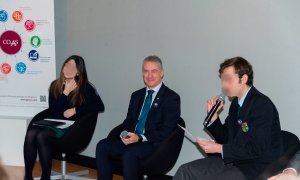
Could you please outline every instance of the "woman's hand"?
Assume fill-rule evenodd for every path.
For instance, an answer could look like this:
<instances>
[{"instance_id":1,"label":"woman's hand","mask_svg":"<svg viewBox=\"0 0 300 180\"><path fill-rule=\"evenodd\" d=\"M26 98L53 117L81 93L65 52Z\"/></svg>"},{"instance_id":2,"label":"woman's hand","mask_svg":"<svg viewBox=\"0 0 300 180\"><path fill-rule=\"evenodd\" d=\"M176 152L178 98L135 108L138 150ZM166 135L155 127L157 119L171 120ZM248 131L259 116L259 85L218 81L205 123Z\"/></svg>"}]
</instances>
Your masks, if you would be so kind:
<instances>
[{"instance_id":1,"label":"woman's hand","mask_svg":"<svg viewBox=\"0 0 300 180\"><path fill-rule=\"evenodd\" d=\"M67 118L68 118L75 115L76 113L76 111L75 106L74 108L66 109L68 110L64 111L64 117Z\"/></svg>"},{"instance_id":2,"label":"woman's hand","mask_svg":"<svg viewBox=\"0 0 300 180\"><path fill-rule=\"evenodd\" d=\"M63 93L67 96L75 89L77 88L77 84L75 80L73 79L69 81L66 81L65 84Z\"/></svg>"}]
</instances>

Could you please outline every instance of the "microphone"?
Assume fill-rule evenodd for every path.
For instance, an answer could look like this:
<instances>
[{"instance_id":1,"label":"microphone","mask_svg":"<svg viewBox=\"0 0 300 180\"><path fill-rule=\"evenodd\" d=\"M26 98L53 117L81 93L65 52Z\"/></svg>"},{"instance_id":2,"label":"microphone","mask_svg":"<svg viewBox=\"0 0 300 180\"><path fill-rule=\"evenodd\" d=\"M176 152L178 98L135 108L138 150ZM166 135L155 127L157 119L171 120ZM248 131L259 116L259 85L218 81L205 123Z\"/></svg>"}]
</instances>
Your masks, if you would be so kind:
<instances>
[{"instance_id":1,"label":"microphone","mask_svg":"<svg viewBox=\"0 0 300 180\"><path fill-rule=\"evenodd\" d=\"M218 100L217 98L216 104L215 104L207 115L204 121L203 125L206 127L208 126L211 120L211 119L216 112L221 103L221 102L225 100L225 96L226 95L222 94L220 96L219 94Z\"/></svg>"},{"instance_id":2,"label":"microphone","mask_svg":"<svg viewBox=\"0 0 300 180\"><path fill-rule=\"evenodd\" d=\"M123 130L120 135L121 140L123 138L128 138L129 136L128 137L128 132L125 130Z\"/></svg>"}]
</instances>

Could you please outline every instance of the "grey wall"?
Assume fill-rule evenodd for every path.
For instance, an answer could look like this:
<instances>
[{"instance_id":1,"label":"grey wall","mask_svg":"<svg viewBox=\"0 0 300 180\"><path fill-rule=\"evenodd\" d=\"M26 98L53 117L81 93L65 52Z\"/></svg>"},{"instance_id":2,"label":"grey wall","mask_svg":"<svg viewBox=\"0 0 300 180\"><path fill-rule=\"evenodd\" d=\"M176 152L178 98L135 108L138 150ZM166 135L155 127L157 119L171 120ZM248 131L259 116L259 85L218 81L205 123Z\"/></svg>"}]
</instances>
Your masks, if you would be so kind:
<instances>
[{"instance_id":1,"label":"grey wall","mask_svg":"<svg viewBox=\"0 0 300 180\"><path fill-rule=\"evenodd\" d=\"M62 61L71 54L80 54L85 58L90 80L97 88L106 106L106 111L99 115L97 128L91 143L83 154L94 157L97 142L106 136L111 129L122 122L126 114L130 96L133 91L143 87L141 72L142 59L146 56L155 54L161 57L165 66L166 75L163 82L180 94L182 101L182 116L191 132L200 137L207 137L202 128L202 123L205 116L206 100L220 93L220 83L217 72L219 64L226 58L237 56L243 56L251 62L254 68L255 76L255 86L273 100L279 111L281 119L282 129L288 130L296 134L300 137L298 113L298 102L300 98L299 66L300 62L300 22L300 1L296 0L247 0L243 1L235 0L220 1L216 0L154 0L150 1L140 0L91 0L87 1L73 0L55 1L57 69L61 67ZM181 154L177 163L170 174L174 174L180 164L203 157L194 145L185 140ZM230 103L227 102L222 118L226 116Z\"/></svg>"}]
</instances>

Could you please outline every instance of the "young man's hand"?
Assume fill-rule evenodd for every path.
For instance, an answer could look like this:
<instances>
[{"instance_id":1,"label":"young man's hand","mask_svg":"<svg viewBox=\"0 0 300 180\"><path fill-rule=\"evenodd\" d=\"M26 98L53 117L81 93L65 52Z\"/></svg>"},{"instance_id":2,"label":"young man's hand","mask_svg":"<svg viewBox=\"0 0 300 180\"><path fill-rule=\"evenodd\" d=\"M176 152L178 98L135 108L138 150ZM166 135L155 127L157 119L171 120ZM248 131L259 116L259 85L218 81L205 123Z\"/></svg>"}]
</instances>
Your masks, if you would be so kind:
<instances>
[{"instance_id":1,"label":"young man's hand","mask_svg":"<svg viewBox=\"0 0 300 180\"><path fill-rule=\"evenodd\" d=\"M198 138L197 143L205 152L206 153L222 153L222 145L214 142L213 140L199 139Z\"/></svg>"},{"instance_id":2,"label":"young man's hand","mask_svg":"<svg viewBox=\"0 0 300 180\"><path fill-rule=\"evenodd\" d=\"M210 99L207 101L207 112L210 112L212 108L216 103L217 99L218 101L219 96L214 97L216 98ZM217 119L222 108L224 104L224 101L222 101L216 112L213 116L211 120L211 122L213 122Z\"/></svg>"}]
</instances>

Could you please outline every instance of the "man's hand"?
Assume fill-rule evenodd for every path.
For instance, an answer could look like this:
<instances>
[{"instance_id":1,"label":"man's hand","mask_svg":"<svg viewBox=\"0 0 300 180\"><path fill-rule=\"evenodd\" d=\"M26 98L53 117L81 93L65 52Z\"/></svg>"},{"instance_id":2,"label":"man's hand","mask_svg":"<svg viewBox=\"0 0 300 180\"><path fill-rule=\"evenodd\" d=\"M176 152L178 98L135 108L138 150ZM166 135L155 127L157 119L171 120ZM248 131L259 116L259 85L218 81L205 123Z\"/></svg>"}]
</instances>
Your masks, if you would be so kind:
<instances>
[{"instance_id":1,"label":"man's hand","mask_svg":"<svg viewBox=\"0 0 300 180\"><path fill-rule=\"evenodd\" d=\"M130 132L128 132L128 136L125 138L123 138L121 139L124 144L127 145L134 143L137 143L139 140L139 136L137 134Z\"/></svg>"},{"instance_id":2,"label":"man's hand","mask_svg":"<svg viewBox=\"0 0 300 180\"><path fill-rule=\"evenodd\" d=\"M201 139L198 139L197 142L200 147L206 152L204 153L222 153L222 145L214 142L213 140L209 140L203 139L205 140Z\"/></svg>"},{"instance_id":3,"label":"man's hand","mask_svg":"<svg viewBox=\"0 0 300 180\"><path fill-rule=\"evenodd\" d=\"M267 179L270 180L289 180L294 179L296 178L296 174L295 171L294 171L291 169L287 169L285 170L281 173L277 175L273 176Z\"/></svg>"},{"instance_id":4,"label":"man's hand","mask_svg":"<svg viewBox=\"0 0 300 180\"><path fill-rule=\"evenodd\" d=\"M219 96L214 97L216 98L210 99L207 101L207 112L211 112L210 111L214 105L215 105L217 100L218 100ZM224 104L224 101L222 101L216 112L213 116L211 120L211 122L213 122L217 119L222 108Z\"/></svg>"},{"instance_id":5,"label":"man's hand","mask_svg":"<svg viewBox=\"0 0 300 180\"><path fill-rule=\"evenodd\" d=\"M64 111L64 117L67 118L68 118L76 114L76 111L75 106L74 108L66 109L68 110Z\"/></svg>"},{"instance_id":6,"label":"man's hand","mask_svg":"<svg viewBox=\"0 0 300 180\"><path fill-rule=\"evenodd\" d=\"M64 89L63 93L67 96L75 89L77 88L77 84L75 80L73 79L68 82L66 80Z\"/></svg>"}]
</instances>

